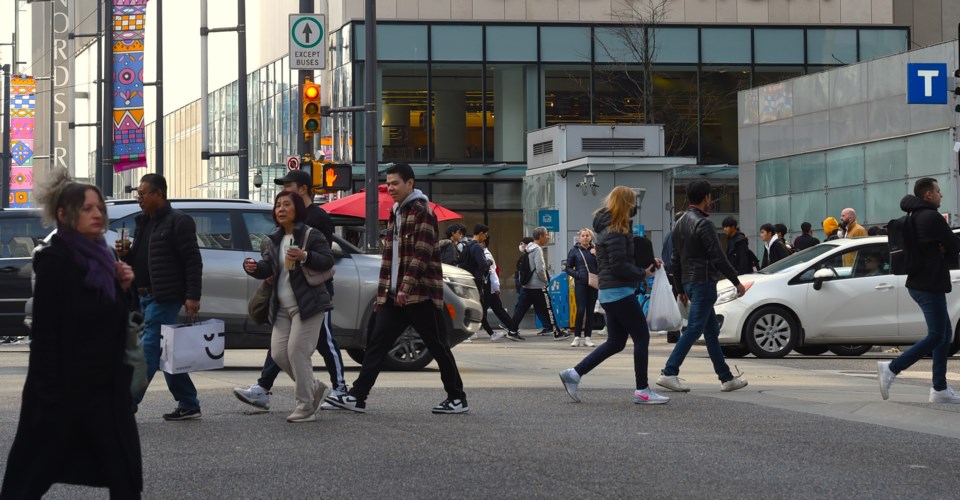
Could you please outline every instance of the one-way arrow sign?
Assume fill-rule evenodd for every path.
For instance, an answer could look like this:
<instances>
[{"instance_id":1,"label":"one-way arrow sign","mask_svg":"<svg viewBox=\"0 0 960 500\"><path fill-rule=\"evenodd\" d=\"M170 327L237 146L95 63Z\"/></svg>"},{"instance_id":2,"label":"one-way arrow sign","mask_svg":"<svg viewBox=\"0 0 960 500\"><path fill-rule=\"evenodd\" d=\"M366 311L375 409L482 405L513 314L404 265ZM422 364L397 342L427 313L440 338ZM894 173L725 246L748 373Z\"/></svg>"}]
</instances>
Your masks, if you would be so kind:
<instances>
[{"instance_id":1,"label":"one-way arrow sign","mask_svg":"<svg viewBox=\"0 0 960 500\"><path fill-rule=\"evenodd\" d=\"M323 49L323 42L325 34L325 14L289 14L289 52L290 68L300 70L320 70L325 68L326 53Z\"/></svg>"}]
</instances>

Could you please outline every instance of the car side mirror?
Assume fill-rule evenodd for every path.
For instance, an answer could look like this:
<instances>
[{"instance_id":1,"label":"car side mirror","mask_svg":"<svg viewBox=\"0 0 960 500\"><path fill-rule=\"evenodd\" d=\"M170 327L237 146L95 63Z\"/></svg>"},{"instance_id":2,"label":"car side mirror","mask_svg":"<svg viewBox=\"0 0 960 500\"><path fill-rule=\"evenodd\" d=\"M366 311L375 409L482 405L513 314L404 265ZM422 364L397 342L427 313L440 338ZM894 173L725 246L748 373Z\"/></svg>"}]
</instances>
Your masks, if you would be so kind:
<instances>
[{"instance_id":1,"label":"car side mirror","mask_svg":"<svg viewBox=\"0 0 960 500\"><path fill-rule=\"evenodd\" d=\"M816 271L814 275L814 279L813 288L816 290L820 290L824 281L832 280L838 276L835 270L831 268L824 268Z\"/></svg>"}]
</instances>

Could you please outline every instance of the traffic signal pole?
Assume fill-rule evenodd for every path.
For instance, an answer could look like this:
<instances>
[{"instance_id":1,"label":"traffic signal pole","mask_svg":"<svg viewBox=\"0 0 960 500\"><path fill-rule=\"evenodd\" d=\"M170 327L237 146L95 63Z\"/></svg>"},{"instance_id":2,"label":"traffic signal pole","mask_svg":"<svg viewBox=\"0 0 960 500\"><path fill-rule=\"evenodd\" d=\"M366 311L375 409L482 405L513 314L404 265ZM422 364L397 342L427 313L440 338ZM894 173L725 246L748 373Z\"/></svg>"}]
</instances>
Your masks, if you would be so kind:
<instances>
[{"instance_id":1,"label":"traffic signal pole","mask_svg":"<svg viewBox=\"0 0 960 500\"><path fill-rule=\"evenodd\" d=\"M298 132L297 151L298 155L302 157L313 154L312 141L307 139L302 126ZM300 0L299 11L301 13L309 14L314 13L314 0ZM298 73L298 81L302 83L308 79L313 80L314 72L310 70L300 70ZM303 91L301 87L300 96L300 100L298 108L301 112L300 122L303 123L302 111L304 107L303 96Z\"/></svg>"}]
</instances>

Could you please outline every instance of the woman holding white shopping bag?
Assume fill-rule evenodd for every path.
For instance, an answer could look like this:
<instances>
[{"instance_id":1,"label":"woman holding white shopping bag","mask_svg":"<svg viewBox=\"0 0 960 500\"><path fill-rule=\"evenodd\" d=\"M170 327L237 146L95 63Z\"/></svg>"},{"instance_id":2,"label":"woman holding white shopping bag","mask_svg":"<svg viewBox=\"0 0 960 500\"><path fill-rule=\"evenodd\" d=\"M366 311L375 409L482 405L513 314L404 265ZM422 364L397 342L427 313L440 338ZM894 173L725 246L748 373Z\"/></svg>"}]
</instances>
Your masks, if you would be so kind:
<instances>
[{"instance_id":1,"label":"woman holding white shopping bag","mask_svg":"<svg viewBox=\"0 0 960 500\"><path fill-rule=\"evenodd\" d=\"M606 313L608 340L599 346L574 367L561 372L560 377L569 396L576 402L580 402L579 385L581 378L610 357L624 349L628 336L634 341L635 390L632 401L637 404L664 404L670 399L655 393L649 386L647 377L649 332L641 307L635 294L639 281L650 275L662 262L656 260L645 269L639 266L634 257L634 242L631 219L637 213L635 192L630 188L618 185L605 198L603 207L595 212L594 229L597 235L596 247L599 272L599 300Z\"/></svg>"},{"instance_id":2,"label":"woman holding white shopping bag","mask_svg":"<svg viewBox=\"0 0 960 500\"><path fill-rule=\"evenodd\" d=\"M297 403L294 412L287 417L287 422L308 422L316 419L315 414L325 396L326 386L314 377L311 357L317 343L324 318L324 312L332 308L331 298L322 281L313 279L310 275L331 270L335 260L326 239L320 231L314 231L302 223L308 214L302 198L294 193L283 191L275 196L274 218L279 228L268 237L270 243L262 249L263 260L245 259L243 267L248 274L258 279L272 277L275 284L274 293L270 301L268 317L273 326L271 338L271 353L277 365L294 380Z\"/></svg>"}]
</instances>

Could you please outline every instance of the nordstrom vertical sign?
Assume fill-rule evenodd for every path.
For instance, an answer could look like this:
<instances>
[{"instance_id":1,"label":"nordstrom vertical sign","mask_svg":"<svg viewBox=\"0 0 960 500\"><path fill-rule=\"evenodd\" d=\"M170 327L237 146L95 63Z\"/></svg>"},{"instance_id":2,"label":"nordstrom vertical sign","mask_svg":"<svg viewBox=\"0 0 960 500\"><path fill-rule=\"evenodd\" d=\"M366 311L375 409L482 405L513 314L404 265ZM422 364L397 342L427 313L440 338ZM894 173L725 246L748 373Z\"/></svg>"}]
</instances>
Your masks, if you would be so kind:
<instances>
[{"instance_id":1,"label":"nordstrom vertical sign","mask_svg":"<svg viewBox=\"0 0 960 500\"><path fill-rule=\"evenodd\" d=\"M74 130L69 127L74 121L74 88L75 84L74 55L74 41L68 37L73 28L73 0L54 0L52 22L53 35L52 40L53 44L52 51L53 62L52 87L53 125L50 166L68 168L72 174L76 175L75 169L73 141Z\"/></svg>"}]
</instances>

